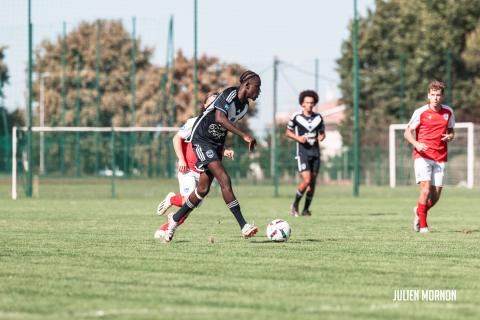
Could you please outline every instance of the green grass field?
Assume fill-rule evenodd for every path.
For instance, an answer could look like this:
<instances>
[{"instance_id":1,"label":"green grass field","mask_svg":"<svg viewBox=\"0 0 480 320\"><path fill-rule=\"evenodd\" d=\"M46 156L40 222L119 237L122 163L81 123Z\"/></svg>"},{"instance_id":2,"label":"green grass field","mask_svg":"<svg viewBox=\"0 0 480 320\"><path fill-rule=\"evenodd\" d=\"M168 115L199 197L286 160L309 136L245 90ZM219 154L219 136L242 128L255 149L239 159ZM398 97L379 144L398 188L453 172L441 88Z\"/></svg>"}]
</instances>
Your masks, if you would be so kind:
<instances>
[{"instance_id":1,"label":"green grass field","mask_svg":"<svg viewBox=\"0 0 480 320\"><path fill-rule=\"evenodd\" d=\"M446 188L439 204L431 212L429 220L432 232L426 235L414 234L411 230L412 207L417 198L417 188L413 186L394 189L376 187L362 188L360 199L351 198L351 187L320 187L312 206L313 217L289 218L288 209L295 189L293 185L281 186L279 198L272 198L272 187L239 185L236 192L246 218L260 227L260 233L251 240L241 239L237 224L215 188L204 203L177 232L173 243L165 244L153 239L153 232L165 219L154 214L158 200L169 190L177 190L176 181L145 181L119 181L117 199L109 199L108 185L91 185L85 182L41 186L41 198L9 200L7 181L0 186L0 319L367 319L477 319L480 312L480 190ZM457 302L393 302L394 289L457 289ZM269 243L264 234L267 223L274 218L287 219L292 228L292 237L288 243Z\"/></svg>"}]
</instances>

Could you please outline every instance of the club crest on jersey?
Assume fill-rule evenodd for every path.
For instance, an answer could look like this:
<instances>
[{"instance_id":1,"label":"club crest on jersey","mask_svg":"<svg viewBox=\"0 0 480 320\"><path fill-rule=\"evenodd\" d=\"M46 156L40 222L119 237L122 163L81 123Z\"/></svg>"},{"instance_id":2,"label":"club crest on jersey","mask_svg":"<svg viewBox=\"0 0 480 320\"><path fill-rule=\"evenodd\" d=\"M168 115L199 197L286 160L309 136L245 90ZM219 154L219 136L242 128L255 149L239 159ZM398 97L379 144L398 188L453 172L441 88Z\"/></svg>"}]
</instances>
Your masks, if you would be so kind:
<instances>
[{"instance_id":1,"label":"club crest on jersey","mask_svg":"<svg viewBox=\"0 0 480 320\"><path fill-rule=\"evenodd\" d=\"M215 139L219 139L223 138L226 134L226 132L227 130L221 126L217 124L211 124L208 129L208 131Z\"/></svg>"},{"instance_id":2,"label":"club crest on jersey","mask_svg":"<svg viewBox=\"0 0 480 320\"><path fill-rule=\"evenodd\" d=\"M227 112L230 108L230 105L226 104L224 107L224 108Z\"/></svg>"},{"instance_id":3,"label":"club crest on jersey","mask_svg":"<svg viewBox=\"0 0 480 320\"><path fill-rule=\"evenodd\" d=\"M449 117L448 114L443 114L444 119L447 120L448 120Z\"/></svg>"},{"instance_id":4,"label":"club crest on jersey","mask_svg":"<svg viewBox=\"0 0 480 320\"><path fill-rule=\"evenodd\" d=\"M213 150L207 150L206 152L206 156L211 159L212 157L213 159L214 154Z\"/></svg>"}]
</instances>

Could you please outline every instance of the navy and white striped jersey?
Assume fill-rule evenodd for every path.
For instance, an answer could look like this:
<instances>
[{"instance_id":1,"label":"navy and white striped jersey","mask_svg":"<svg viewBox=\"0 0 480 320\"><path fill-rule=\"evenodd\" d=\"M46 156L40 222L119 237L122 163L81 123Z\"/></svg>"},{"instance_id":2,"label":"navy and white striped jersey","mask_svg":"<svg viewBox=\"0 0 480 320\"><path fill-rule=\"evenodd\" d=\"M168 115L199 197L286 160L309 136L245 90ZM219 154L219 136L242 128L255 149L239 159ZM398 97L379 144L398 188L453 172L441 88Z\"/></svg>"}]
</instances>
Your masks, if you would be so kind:
<instances>
[{"instance_id":1,"label":"navy and white striped jersey","mask_svg":"<svg viewBox=\"0 0 480 320\"><path fill-rule=\"evenodd\" d=\"M290 119L287 125L288 129L295 132L295 134L301 136L305 134L307 138L307 142L303 144L297 143L297 156L300 154L311 156L320 156L320 150L318 141L318 137L319 133L323 133L325 130L325 125L322 116L318 113L314 113L309 117L305 116L302 111L300 111L293 114Z\"/></svg>"},{"instance_id":2,"label":"navy and white striped jersey","mask_svg":"<svg viewBox=\"0 0 480 320\"><path fill-rule=\"evenodd\" d=\"M238 87L231 87L224 90L207 108L198 118L193 128L191 136L189 140L194 144L206 145L210 145L223 148L228 131L222 126L215 121L215 113L217 109L224 112L230 122L235 123L244 117L248 110L248 101L243 105L237 97Z\"/></svg>"}]
</instances>

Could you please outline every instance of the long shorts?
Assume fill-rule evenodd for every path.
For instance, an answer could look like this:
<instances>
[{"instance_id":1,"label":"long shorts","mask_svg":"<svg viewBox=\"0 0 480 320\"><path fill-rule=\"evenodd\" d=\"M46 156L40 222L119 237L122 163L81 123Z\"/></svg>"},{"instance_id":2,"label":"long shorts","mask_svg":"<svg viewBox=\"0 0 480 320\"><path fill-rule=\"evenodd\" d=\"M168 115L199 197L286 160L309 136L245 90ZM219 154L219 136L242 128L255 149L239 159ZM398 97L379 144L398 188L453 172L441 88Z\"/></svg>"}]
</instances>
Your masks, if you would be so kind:
<instances>
[{"instance_id":1,"label":"long shorts","mask_svg":"<svg viewBox=\"0 0 480 320\"><path fill-rule=\"evenodd\" d=\"M416 158L414 161L414 168L415 172L416 182L418 184L423 181L430 181L432 186L442 187L445 174L445 162L436 162L436 161L424 158Z\"/></svg>"},{"instance_id":2,"label":"long shorts","mask_svg":"<svg viewBox=\"0 0 480 320\"><path fill-rule=\"evenodd\" d=\"M190 170L185 173L179 172L178 171L177 177L178 177L180 192L181 196L184 197L188 196L194 191L197 186L199 182L200 173L196 172L192 170Z\"/></svg>"},{"instance_id":3,"label":"long shorts","mask_svg":"<svg viewBox=\"0 0 480 320\"><path fill-rule=\"evenodd\" d=\"M318 173L320 166L320 157L318 156L309 156L300 154L296 157L297 161L298 169L299 172L306 171L310 171L314 173Z\"/></svg>"}]
</instances>

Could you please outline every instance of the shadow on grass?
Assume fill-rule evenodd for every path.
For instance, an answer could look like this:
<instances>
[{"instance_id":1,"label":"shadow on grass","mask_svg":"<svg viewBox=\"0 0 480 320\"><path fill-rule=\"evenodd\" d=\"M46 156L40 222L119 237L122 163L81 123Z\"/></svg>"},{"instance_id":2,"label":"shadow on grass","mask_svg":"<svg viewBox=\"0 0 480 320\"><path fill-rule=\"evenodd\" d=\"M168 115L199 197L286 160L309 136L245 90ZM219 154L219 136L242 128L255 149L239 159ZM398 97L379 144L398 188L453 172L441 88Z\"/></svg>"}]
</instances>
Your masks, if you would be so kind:
<instances>
[{"instance_id":1,"label":"shadow on grass","mask_svg":"<svg viewBox=\"0 0 480 320\"><path fill-rule=\"evenodd\" d=\"M291 243L296 243L315 242L319 242L317 243L323 242L338 241L338 239L305 239L303 240L290 240L286 242ZM252 240L254 241L250 241L250 243L257 244L271 243L275 244L279 244L286 243L281 241L277 242L269 240Z\"/></svg>"},{"instance_id":2,"label":"shadow on grass","mask_svg":"<svg viewBox=\"0 0 480 320\"><path fill-rule=\"evenodd\" d=\"M388 216L398 215L398 213L370 213L367 215L374 216L385 216L390 215Z\"/></svg>"}]
</instances>

